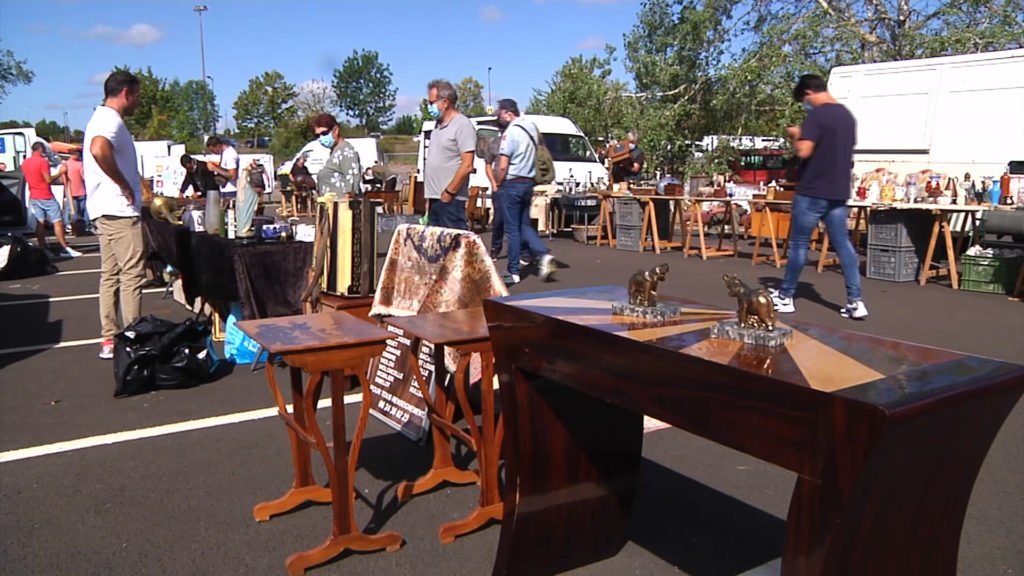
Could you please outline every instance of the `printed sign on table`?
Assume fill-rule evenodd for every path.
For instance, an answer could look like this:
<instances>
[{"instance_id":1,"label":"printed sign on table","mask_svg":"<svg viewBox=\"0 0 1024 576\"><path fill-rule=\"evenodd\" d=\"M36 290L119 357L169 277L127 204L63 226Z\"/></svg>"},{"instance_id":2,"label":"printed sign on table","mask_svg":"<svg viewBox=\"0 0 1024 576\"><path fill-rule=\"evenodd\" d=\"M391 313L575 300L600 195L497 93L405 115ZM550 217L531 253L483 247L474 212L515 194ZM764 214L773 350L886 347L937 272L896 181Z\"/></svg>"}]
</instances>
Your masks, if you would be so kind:
<instances>
[{"instance_id":1,"label":"printed sign on table","mask_svg":"<svg viewBox=\"0 0 1024 576\"><path fill-rule=\"evenodd\" d=\"M432 393L435 383L433 344L424 341L417 351L413 351L411 339L406 337L400 328L388 325L387 329L397 337L390 340L380 357L371 364L370 370L371 414L416 442L425 436L429 428L426 403L419 385L412 372L411 355L416 352L424 382L431 388L426 393Z\"/></svg>"}]
</instances>

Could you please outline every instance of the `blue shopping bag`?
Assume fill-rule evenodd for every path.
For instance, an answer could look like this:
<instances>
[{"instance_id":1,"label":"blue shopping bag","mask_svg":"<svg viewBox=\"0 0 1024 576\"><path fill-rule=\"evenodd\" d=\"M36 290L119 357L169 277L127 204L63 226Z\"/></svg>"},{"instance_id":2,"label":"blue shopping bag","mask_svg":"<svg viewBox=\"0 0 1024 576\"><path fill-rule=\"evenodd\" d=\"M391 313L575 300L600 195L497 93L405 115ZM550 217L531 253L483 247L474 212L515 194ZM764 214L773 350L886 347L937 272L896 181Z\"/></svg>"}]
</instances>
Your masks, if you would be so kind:
<instances>
[{"instance_id":1,"label":"blue shopping bag","mask_svg":"<svg viewBox=\"0 0 1024 576\"><path fill-rule=\"evenodd\" d=\"M255 362L265 363L268 355L259 344L240 330L235 323L243 317L240 303L232 303L229 314L225 323L225 335L224 352L226 359L237 364L251 364Z\"/></svg>"}]
</instances>

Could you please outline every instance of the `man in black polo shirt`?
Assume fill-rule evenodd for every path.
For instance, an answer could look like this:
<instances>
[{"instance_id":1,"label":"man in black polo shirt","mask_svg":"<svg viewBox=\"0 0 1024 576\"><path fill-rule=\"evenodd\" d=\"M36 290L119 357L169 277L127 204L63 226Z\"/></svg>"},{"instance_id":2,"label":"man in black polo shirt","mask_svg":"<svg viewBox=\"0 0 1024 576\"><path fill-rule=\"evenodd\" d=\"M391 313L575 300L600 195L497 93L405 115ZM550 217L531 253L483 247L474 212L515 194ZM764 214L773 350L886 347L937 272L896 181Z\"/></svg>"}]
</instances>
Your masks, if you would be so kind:
<instances>
[{"instance_id":1,"label":"man in black polo shirt","mask_svg":"<svg viewBox=\"0 0 1024 576\"><path fill-rule=\"evenodd\" d=\"M772 292L775 309L782 314L795 312L793 297L806 260L811 235L820 220L825 223L831 244L839 258L846 285L847 304L839 311L844 318L864 319L869 314L861 298L859 259L849 237L847 222L849 214L847 202L850 197L853 149L856 141L856 121L847 108L840 104L828 93L825 81L818 75L803 75L793 90L793 98L802 104L807 113L803 126L787 128L787 132L794 145L796 155L801 159L800 174L793 202L788 261L780 290Z\"/></svg>"}]
</instances>

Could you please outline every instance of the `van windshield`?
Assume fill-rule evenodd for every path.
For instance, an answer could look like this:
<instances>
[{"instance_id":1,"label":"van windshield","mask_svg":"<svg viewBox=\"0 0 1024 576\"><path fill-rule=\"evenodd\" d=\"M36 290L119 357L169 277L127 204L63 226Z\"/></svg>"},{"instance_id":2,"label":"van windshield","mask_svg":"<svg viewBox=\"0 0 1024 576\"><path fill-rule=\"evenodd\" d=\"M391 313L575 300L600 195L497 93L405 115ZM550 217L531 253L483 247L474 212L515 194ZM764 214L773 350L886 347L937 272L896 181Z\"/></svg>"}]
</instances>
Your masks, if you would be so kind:
<instances>
[{"instance_id":1,"label":"van windshield","mask_svg":"<svg viewBox=\"0 0 1024 576\"><path fill-rule=\"evenodd\" d=\"M584 137L577 135L544 133L544 141L552 156L553 161L572 162L597 162L594 152L588 141Z\"/></svg>"}]
</instances>

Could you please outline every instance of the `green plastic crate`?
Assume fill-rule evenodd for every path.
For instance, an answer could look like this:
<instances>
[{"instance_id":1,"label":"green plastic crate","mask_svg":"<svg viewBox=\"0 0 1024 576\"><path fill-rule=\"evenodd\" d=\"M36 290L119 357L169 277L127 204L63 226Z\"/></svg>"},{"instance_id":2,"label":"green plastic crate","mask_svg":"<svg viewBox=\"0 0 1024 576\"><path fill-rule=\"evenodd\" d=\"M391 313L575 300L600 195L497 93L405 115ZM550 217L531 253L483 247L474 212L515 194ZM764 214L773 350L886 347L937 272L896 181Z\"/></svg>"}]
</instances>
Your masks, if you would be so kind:
<instances>
[{"instance_id":1,"label":"green plastic crate","mask_svg":"<svg viewBox=\"0 0 1024 576\"><path fill-rule=\"evenodd\" d=\"M1023 260L1021 256L1006 257L988 256L972 256L964 254L961 258L960 264L961 278L961 289L969 291L1004 294L1009 294L1013 291L1020 268Z\"/></svg>"}]
</instances>

